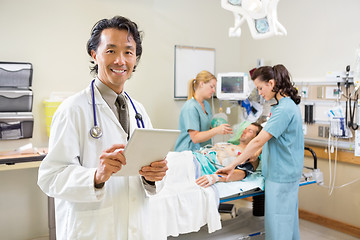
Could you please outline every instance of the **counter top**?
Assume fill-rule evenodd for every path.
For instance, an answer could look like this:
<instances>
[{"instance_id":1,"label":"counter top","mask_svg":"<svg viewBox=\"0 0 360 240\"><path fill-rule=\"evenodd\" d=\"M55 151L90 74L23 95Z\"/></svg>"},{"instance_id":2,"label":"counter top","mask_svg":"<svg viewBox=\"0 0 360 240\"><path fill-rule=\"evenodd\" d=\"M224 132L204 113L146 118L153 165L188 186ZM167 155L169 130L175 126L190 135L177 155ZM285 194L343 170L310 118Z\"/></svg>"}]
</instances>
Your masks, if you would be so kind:
<instances>
[{"instance_id":1,"label":"counter top","mask_svg":"<svg viewBox=\"0 0 360 240\"><path fill-rule=\"evenodd\" d=\"M42 160L43 160L47 153L47 149L45 148L43 149L38 149L38 153L20 153L4 152L0 152L0 171L17 169L30 168L39 167Z\"/></svg>"},{"instance_id":2,"label":"counter top","mask_svg":"<svg viewBox=\"0 0 360 240\"><path fill-rule=\"evenodd\" d=\"M343 149L338 149L337 157L337 161L339 162L343 162L358 165L360 165L360 157L354 156L354 152L342 150ZM327 147L321 147L305 144L305 146L311 148L316 154L319 159L329 159L329 153L326 151L328 150ZM305 156L311 157L311 154L307 151L305 151ZM331 159L334 160L335 158L335 153L332 153L331 155Z\"/></svg>"}]
</instances>

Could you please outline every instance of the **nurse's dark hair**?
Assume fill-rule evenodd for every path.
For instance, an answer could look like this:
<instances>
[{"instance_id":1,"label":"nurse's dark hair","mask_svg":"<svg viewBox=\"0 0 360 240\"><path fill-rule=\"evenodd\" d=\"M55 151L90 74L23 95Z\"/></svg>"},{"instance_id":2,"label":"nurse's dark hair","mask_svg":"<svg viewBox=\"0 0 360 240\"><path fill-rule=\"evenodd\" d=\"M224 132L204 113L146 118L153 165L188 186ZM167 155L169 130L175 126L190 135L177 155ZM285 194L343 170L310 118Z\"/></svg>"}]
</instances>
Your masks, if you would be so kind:
<instances>
[{"instance_id":1,"label":"nurse's dark hair","mask_svg":"<svg viewBox=\"0 0 360 240\"><path fill-rule=\"evenodd\" d=\"M266 66L260 67L251 72L251 76L252 80L258 79L261 81L268 82L272 79L276 80L275 81L275 85L272 91L276 93L280 93L281 96L287 96L291 98L295 103L295 104L299 104L301 100L301 98L298 94L298 90L294 87L294 83L291 81L291 77L287 69L283 65L279 64L272 67L270 66ZM279 102L275 94L275 98L277 102L276 106Z\"/></svg>"},{"instance_id":2,"label":"nurse's dark hair","mask_svg":"<svg viewBox=\"0 0 360 240\"><path fill-rule=\"evenodd\" d=\"M133 72L135 72L137 64L138 64L142 54L142 32L138 30L137 24L126 18L121 16L115 16L110 19L103 19L97 22L93 27L91 31L91 36L87 43L87 51L91 58L91 51L93 50L96 52L100 44L100 40L101 34L104 29L114 28L115 29L128 31L128 36L132 36L136 44L136 63L134 67ZM92 59L90 62L93 66L90 67L91 73L98 73L98 66Z\"/></svg>"}]
</instances>

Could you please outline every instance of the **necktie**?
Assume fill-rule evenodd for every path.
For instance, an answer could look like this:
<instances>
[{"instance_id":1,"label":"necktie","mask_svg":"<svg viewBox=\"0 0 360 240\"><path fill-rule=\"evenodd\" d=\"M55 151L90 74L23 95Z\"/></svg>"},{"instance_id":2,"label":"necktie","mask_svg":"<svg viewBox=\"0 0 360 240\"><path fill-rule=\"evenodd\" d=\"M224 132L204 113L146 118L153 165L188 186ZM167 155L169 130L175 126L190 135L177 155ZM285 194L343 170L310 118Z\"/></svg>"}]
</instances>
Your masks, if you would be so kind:
<instances>
[{"instance_id":1,"label":"necktie","mask_svg":"<svg viewBox=\"0 0 360 240\"><path fill-rule=\"evenodd\" d=\"M125 97L121 94L117 97L118 109L119 117L119 121L121 125L127 134L129 133L129 125L128 118L129 120L128 114L128 110Z\"/></svg>"}]
</instances>

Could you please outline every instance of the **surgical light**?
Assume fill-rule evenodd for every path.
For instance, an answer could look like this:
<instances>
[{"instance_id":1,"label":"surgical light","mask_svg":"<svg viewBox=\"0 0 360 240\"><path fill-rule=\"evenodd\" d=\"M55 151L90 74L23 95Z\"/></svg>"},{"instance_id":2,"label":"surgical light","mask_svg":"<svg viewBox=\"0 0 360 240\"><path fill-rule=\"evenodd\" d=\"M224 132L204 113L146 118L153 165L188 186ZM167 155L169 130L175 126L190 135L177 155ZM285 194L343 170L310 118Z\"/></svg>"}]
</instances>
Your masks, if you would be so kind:
<instances>
[{"instance_id":1,"label":"surgical light","mask_svg":"<svg viewBox=\"0 0 360 240\"><path fill-rule=\"evenodd\" d=\"M253 12L259 12L262 8L262 4L260 0L243 0L242 2L242 6L246 11Z\"/></svg>"},{"instance_id":2,"label":"surgical light","mask_svg":"<svg viewBox=\"0 0 360 240\"><path fill-rule=\"evenodd\" d=\"M241 37L241 26L243 22L247 21L251 34L254 39L262 39L276 35L287 35L287 32L283 25L278 21L277 16L277 10L278 0L221 0L221 7L234 13L234 27L229 27L229 37Z\"/></svg>"}]
</instances>

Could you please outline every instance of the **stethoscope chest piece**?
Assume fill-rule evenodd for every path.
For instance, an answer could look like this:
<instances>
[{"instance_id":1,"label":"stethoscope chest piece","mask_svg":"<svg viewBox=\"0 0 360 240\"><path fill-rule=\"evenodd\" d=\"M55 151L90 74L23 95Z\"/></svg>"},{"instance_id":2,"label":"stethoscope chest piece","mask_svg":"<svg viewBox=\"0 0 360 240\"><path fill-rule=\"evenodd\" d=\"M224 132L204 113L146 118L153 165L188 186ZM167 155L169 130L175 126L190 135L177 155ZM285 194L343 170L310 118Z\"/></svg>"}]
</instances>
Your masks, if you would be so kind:
<instances>
[{"instance_id":1,"label":"stethoscope chest piece","mask_svg":"<svg viewBox=\"0 0 360 240\"><path fill-rule=\"evenodd\" d=\"M101 137L103 133L101 129L98 125L97 122L96 113L95 100L94 85L95 79L94 79L91 84L92 105L92 106L94 122L94 126L90 129L90 134L93 138L97 139ZM127 93L125 92L126 95L130 101L132 105L136 115L135 116L137 123L138 128L145 128L143 120L141 114L137 112L137 110L133 102ZM141 122L141 126L140 124Z\"/></svg>"},{"instance_id":2,"label":"stethoscope chest piece","mask_svg":"<svg viewBox=\"0 0 360 240\"><path fill-rule=\"evenodd\" d=\"M92 137L97 139L101 137L102 136L102 132L101 128L97 126L93 126L90 130L90 134Z\"/></svg>"}]
</instances>

